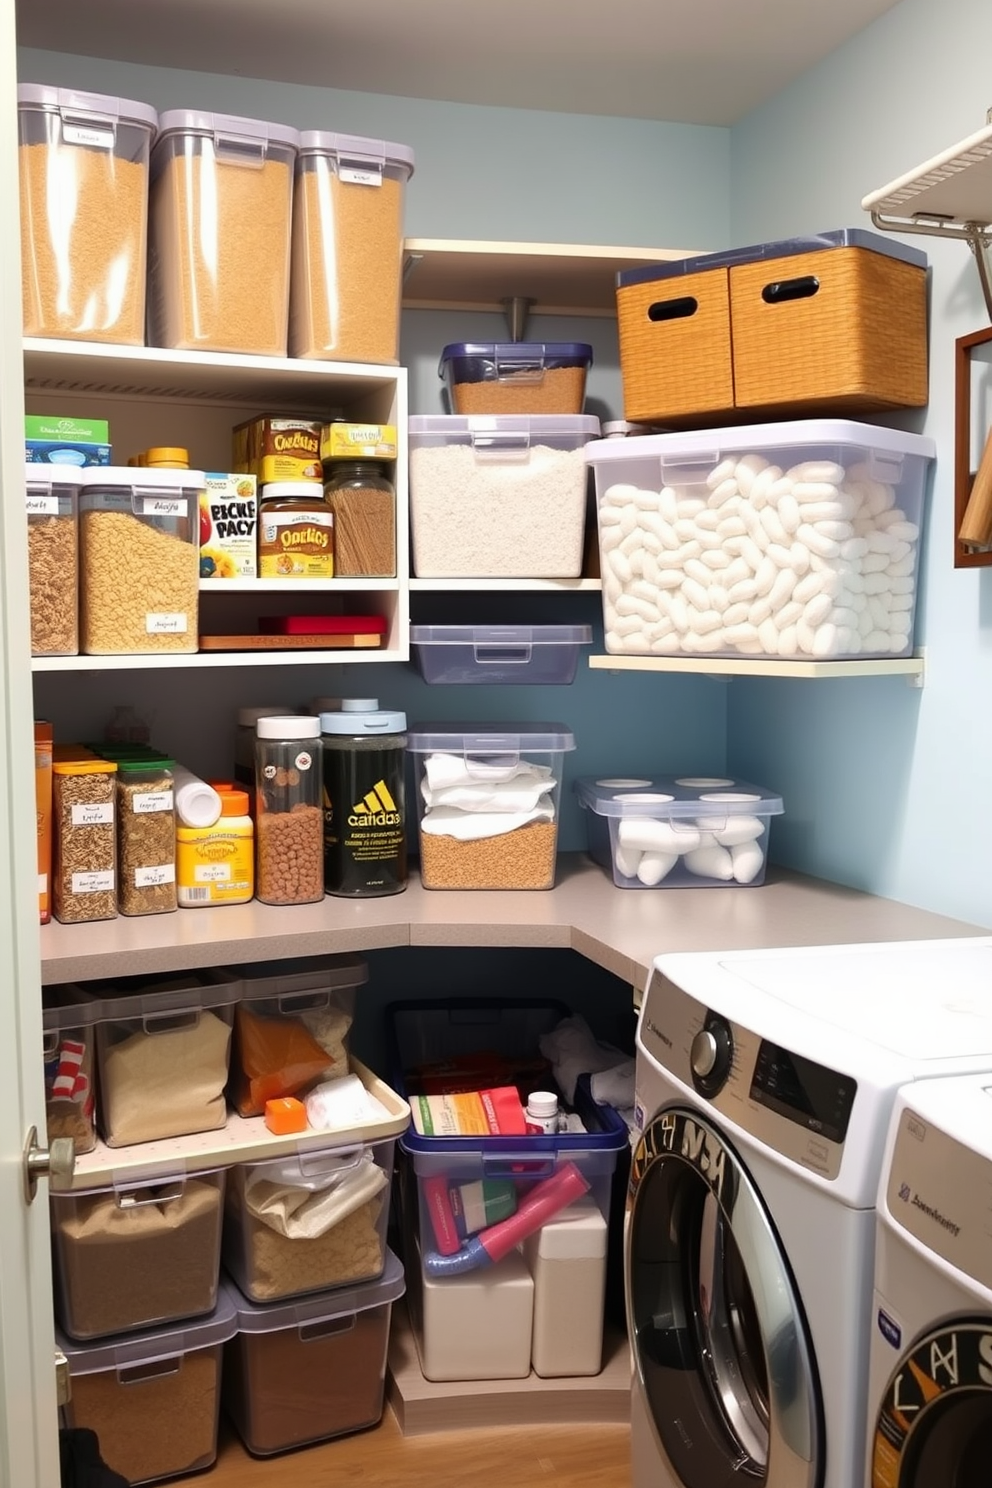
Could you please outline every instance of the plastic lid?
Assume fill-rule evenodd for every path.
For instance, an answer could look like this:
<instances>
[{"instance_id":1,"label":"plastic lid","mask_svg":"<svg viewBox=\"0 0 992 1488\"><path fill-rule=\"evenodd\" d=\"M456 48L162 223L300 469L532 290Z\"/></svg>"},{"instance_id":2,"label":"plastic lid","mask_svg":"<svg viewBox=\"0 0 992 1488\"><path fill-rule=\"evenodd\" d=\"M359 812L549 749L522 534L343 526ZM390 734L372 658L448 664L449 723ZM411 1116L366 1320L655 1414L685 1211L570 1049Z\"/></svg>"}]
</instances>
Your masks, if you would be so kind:
<instances>
[{"instance_id":1,"label":"plastic lid","mask_svg":"<svg viewBox=\"0 0 992 1488\"><path fill-rule=\"evenodd\" d=\"M322 478L310 481L282 481L265 483L261 490L263 503L273 499L282 499L323 500Z\"/></svg>"},{"instance_id":2,"label":"plastic lid","mask_svg":"<svg viewBox=\"0 0 992 1488\"><path fill-rule=\"evenodd\" d=\"M242 997L246 1000L282 998L288 996L358 986L368 980L368 964L362 956L351 953L255 963L237 972L243 977Z\"/></svg>"},{"instance_id":3,"label":"plastic lid","mask_svg":"<svg viewBox=\"0 0 992 1488\"><path fill-rule=\"evenodd\" d=\"M532 1091L528 1096L526 1105L527 1113L539 1119L545 1119L555 1116L558 1111L558 1098L555 1092L543 1091Z\"/></svg>"},{"instance_id":4,"label":"plastic lid","mask_svg":"<svg viewBox=\"0 0 992 1488\"><path fill-rule=\"evenodd\" d=\"M581 777L574 782L574 789L581 805L602 816L617 818L635 816L662 819L677 817L764 815L781 814L784 810L782 798L766 788L737 780L716 782L722 789L714 789L711 781L703 777L695 787L677 776L660 776L623 786L612 778Z\"/></svg>"},{"instance_id":5,"label":"plastic lid","mask_svg":"<svg viewBox=\"0 0 992 1488\"><path fill-rule=\"evenodd\" d=\"M313 1297L298 1299L281 1304L268 1303L257 1305L246 1298L229 1276L225 1276L220 1288L234 1311L239 1332L254 1334L290 1329L300 1329L335 1319L348 1317L365 1310L394 1302L405 1292L404 1268L395 1255L387 1247L383 1274L377 1281L350 1288L336 1288Z\"/></svg>"},{"instance_id":6,"label":"plastic lid","mask_svg":"<svg viewBox=\"0 0 992 1488\"><path fill-rule=\"evenodd\" d=\"M42 84L22 83L17 88L17 106L34 107L70 114L77 117L96 116L104 120L117 121L144 126L153 131L159 127L159 115L155 109L144 103L114 96L64 89Z\"/></svg>"},{"instance_id":7,"label":"plastic lid","mask_svg":"<svg viewBox=\"0 0 992 1488\"><path fill-rule=\"evenodd\" d=\"M593 349L590 344L574 342L559 343L506 342L490 343L472 342L468 343L452 343L443 348L440 359L441 367L448 361L460 358L480 358L507 362L563 359L578 360L591 364L593 359Z\"/></svg>"},{"instance_id":8,"label":"plastic lid","mask_svg":"<svg viewBox=\"0 0 992 1488\"><path fill-rule=\"evenodd\" d=\"M704 430L643 435L634 441L615 439L594 441L586 446L585 457L589 465L611 464L654 456L672 461L690 459L717 465L728 452L795 450L802 451L837 446L900 456L911 455L930 460L936 457L936 445L932 439L895 428L841 419L798 419L769 424L741 425ZM831 458L819 453L802 455L807 459Z\"/></svg>"},{"instance_id":9,"label":"plastic lid","mask_svg":"<svg viewBox=\"0 0 992 1488\"><path fill-rule=\"evenodd\" d=\"M378 700L373 698L355 698L340 700L340 709L322 713L319 720L321 732L328 735L385 734L405 733L407 725L406 714L400 711L380 710Z\"/></svg>"},{"instance_id":10,"label":"plastic lid","mask_svg":"<svg viewBox=\"0 0 992 1488\"><path fill-rule=\"evenodd\" d=\"M571 436L582 442L598 438L601 431L600 420L592 415L525 414L501 415L461 415L435 414L431 415L411 415L408 420L408 432L412 435L436 434L448 437L459 434L479 435L492 434L529 434L536 437Z\"/></svg>"},{"instance_id":11,"label":"plastic lid","mask_svg":"<svg viewBox=\"0 0 992 1488\"><path fill-rule=\"evenodd\" d=\"M493 626L453 625L413 625L410 629L411 642L418 645L483 646L564 645L586 645L592 643L592 626L584 625Z\"/></svg>"},{"instance_id":12,"label":"plastic lid","mask_svg":"<svg viewBox=\"0 0 992 1488\"><path fill-rule=\"evenodd\" d=\"M101 1021L147 1024L144 1031L153 1035L157 1025L166 1026L173 1015L235 1004L242 996L243 986L238 974L221 968L205 968L168 975L140 975L119 977L86 984L103 1000Z\"/></svg>"},{"instance_id":13,"label":"plastic lid","mask_svg":"<svg viewBox=\"0 0 992 1488\"><path fill-rule=\"evenodd\" d=\"M244 816L249 814L249 795L245 790L229 789L220 793L221 799L221 818Z\"/></svg>"},{"instance_id":14,"label":"plastic lid","mask_svg":"<svg viewBox=\"0 0 992 1488\"><path fill-rule=\"evenodd\" d=\"M205 472L199 470L175 469L161 467L149 470L142 467L120 466L87 467L79 472L81 485L85 487L114 490L140 491L183 490L189 489L206 490Z\"/></svg>"},{"instance_id":15,"label":"plastic lid","mask_svg":"<svg viewBox=\"0 0 992 1488\"><path fill-rule=\"evenodd\" d=\"M151 772L169 770L176 764L173 758L151 754L142 754L133 756L126 756L114 755L120 773Z\"/></svg>"},{"instance_id":16,"label":"plastic lid","mask_svg":"<svg viewBox=\"0 0 992 1488\"><path fill-rule=\"evenodd\" d=\"M259 718L267 717L288 717L290 710L284 705L264 705L238 708L236 717L238 726L254 728Z\"/></svg>"},{"instance_id":17,"label":"plastic lid","mask_svg":"<svg viewBox=\"0 0 992 1488\"><path fill-rule=\"evenodd\" d=\"M410 147L392 142L331 132L310 130L301 132L299 139L299 150L301 155L333 155L339 162L343 160L357 164L399 167L406 170L408 179L414 173L415 153Z\"/></svg>"},{"instance_id":18,"label":"plastic lid","mask_svg":"<svg viewBox=\"0 0 992 1488\"><path fill-rule=\"evenodd\" d=\"M63 775L69 775L109 773L116 773L118 766L117 762L94 758L79 758L72 760L54 760L53 765L53 773Z\"/></svg>"},{"instance_id":19,"label":"plastic lid","mask_svg":"<svg viewBox=\"0 0 992 1488\"><path fill-rule=\"evenodd\" d=\"M55 466L32 462L25 462L25 481L28 486L49 489L59 486L68 486L77 490L82 483L82 469L60 465Z\"/></svg>"},{"instance_id":20,"label":"plastic lid","mask_svg":"<svg viewBox=\"0 0 992 1488\"><path fill-rule=\"evenodd\" d=\"M94 1345L73 1342L56 1330L57 1345L71 1362L73 1374L88 1374L114 1371L172 1358L226 1342L238 1332L237 1313L226 1290L222 1285L218 1290L217 1304L213 1312L202 1319L143 1331L136 1335L119 1335L105 1339Z\"/></svg>"},{"instance_id":21,"label":"plastic lid","mask_svg":"<svg viewBox=\"0 0 992 1488\"><path fill-rule=\"evenodd\" d=\"M258 718L256 722L256 735L259 739L278 740L291 740L318 739L321 731L321 723L317 718L300 715L266 715Z\"/></svg>"},{"instance_id":22,"label":"plastic lid","mask_svg":"<svg viewBox=\"0 0 992 1488\"><path fill-rule=\"evenodd\" d=\"M189 467L189 449L178 447L151 447L144 452L144 464L149 467L164 465L185 468Z\"/></svg>"},{"instance_id":23,"label":"plastic lid","mask_svg":"<svg viewBox=\"0 0 992 1488\"><path fill-rule=\"evenodd\" d=\"M844 247L862 248L925 269L927 262L925 252L896 240L858 227L826 231L818 234L748 246L695 256L660 265L656 264L619 271L616 276L617 289L637 284L676 278L693 273Z\"/></svg>"},{"instance_id":24,"label":"plastic lid","mask_svg":"<svg viewBox=\"0 0 992 1488\"><path fill-rule=\"evenodd\" d=\"M158 121L159 132L155 142L156 149L165 137L179 133L189 133L201 135L227 136L237 139L245 139L288 147L295 151L299 148L300 133L289 126L237 116L193 110L170 110L161 114Z\"/></svg>"},{"instance_id":25,"label":"plastic lid","mask_svg":"<svg viewBox=\"0 0 992 1488\"><path fill-rule=\"evenodd\" d=\"M42 987L43 1028L46 1033L66 1029L88 1027L100 1020L102 1012L102 1002L74 984L59 984Z\"/></svg>"},{"instance_id":26,"label":"plastic lid","mask_svg":"<svg viewBox=\"0 0 992 1488\"><path fill-rule=\"evenodd\" d=\"M414 752L449 752L505 755L523 753L566 752L575 749L574 733L566 726L556 722L528 722L489 723L481 722L452 723L444 722L414 724L409 732L408 747Z\"/></svg>"}]
</instances>

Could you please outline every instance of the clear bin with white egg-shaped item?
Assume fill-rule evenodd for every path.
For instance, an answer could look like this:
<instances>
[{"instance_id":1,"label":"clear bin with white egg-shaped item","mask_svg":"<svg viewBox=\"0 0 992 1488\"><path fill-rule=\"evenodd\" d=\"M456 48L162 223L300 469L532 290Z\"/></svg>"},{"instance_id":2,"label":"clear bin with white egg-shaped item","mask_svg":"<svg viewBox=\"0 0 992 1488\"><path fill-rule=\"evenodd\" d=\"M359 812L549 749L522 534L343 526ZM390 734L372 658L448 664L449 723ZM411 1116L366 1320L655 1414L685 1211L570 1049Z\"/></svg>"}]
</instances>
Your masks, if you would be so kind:
<instances>
[{"instance_id":1,"label":"clear bin with white egg-shaped item","mask_svg":"<svg viewBox=\"0 0 992 1488\"><path fill-rule=\"evenodd\" d=\"M158 113L146 104L116 97L24 82L17 89L23 317L25 335L144 345L145 321L147 214L150 146L158 126Z\"/></svg>"},{"instance_id":2,"label":"clear bin with white egg-shaped item","mask_svg":"<svg viewBox=\"0 0 992 1488\"><path fill-rule=\"evenodd\" d=\"M199 556L198 501L206 483L202 471L105 467L80 471L80 649L85 655L150 654L166 651L192 654L198 647Z\"/></svg>"},{"instance_id":3,"label":"clear bin with white egg-shaped item","mask_svg":"<svg viewBox=\"0 0 992 1488\"><path fill-rule=\"evenodd\" d=\"M585 454L595 473L606 651L610 654L652 657L721 657L819 661L899 657L912 655L927 476L936 454L933 440L900 430L832 418L598 441Z\"/></svg>"},{"instance_id":4,"label":"clear bin with white egg-shaped item","mask_svg":"<svg viewBox=\"0 0 992 1488\"><path fill-rule=\"evenodd\" d=\"M670 775L650 777L583 777L574 782L577 799L587 814L589 855L612 875L614 884L621 888L676 888L760 885L765 879L771 818L784 812L782 797L762 787L728 777Z\"/></svg>"},{"instance_id":5,"label":"clear bin with white egg-shaped item","mask_svg":"<svg viewBox=\"0 0 992 1488\"><path fill-rule=\"evenodd\" d=\"M490 723L420 723L409 730L407 747L414 763L418 811L421 882L428 889L549 889L554 886L562 775L565 754L575 749L574 733L561 723L524 722Z\"/></svg>"}]
</instances>

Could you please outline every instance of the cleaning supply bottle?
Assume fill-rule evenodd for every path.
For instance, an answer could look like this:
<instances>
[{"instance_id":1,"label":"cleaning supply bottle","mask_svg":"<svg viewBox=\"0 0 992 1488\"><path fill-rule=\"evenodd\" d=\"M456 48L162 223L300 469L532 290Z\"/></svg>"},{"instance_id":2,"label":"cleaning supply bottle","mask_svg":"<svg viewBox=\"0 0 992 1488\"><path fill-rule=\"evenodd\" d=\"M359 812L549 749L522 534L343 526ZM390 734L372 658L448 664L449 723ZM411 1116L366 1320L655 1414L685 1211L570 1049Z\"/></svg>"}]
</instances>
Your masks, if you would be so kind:
<instances>
[{"instance_id":1,"label":"cleaning supply bottle","mask_svg":"<svg viewBox=\"0 0 992 1488\"><path fill-rule=\"evenodd\" d=\"M403 891L407 881L404 765L406 744L406 718L403 712L380 710L377 699L342 699L339 710L320 714L324 764L324 861L326 893L344 897L379 897Z\"/></svg>"}]
</instances>

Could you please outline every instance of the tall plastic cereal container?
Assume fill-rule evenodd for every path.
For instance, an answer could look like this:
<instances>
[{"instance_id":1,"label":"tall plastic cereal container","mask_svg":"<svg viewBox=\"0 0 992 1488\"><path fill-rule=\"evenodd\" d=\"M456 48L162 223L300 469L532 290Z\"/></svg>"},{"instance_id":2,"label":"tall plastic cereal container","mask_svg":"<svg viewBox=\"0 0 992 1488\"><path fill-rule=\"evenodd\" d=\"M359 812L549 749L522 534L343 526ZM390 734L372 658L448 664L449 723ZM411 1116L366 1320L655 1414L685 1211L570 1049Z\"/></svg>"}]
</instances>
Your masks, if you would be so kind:
<instances>
[{"instance_id":1,"label":"tall plastic cereal container","mask_svg":"<svg viewBox=\"0 0 992 1488\"><path fill-rule=\"evenodd\" d=\"M287 340L293 171L300 136L287 126L238 117L186 110L164 112L151 157L149 284L149 329L153 344L167 347L286 356Z\"/></svg>"},{"instance_id":2,"label":"tall plastic cereal container","mask_svg":"<svg viewBox=\"0 0 992 1488\"><path fill-rule=\"evenodd\" d=\"M53 765L54 864L52 878L52 906L56 920L71 924L116 917L117 911L116 896L115 763L99 759L80 746L58 747Z\"/></svg>"},{"instance_id":3,"label":"tall plastic cereal container","mask_svg":"<svg viewBox=\"0 0 992 1488\"><path fill-rule=\"evenodd\" d=\"M415 169L412 149L385 141L317 131L301 133L295 185L289 343L292 356L394 364L398 359L405 184Z\"/></svg>"},{"instance_id":4,"label":"tall plastic cereal container","mask_svg":"<svg viewBox=\"0 0 992 1488\"><path fill-rule=\"evenodd\" d=\"M80 481L79 472L27 463L25 467L25 488L28 540L32 655L74 655L78 653L78 496Z\"/></svg>"},{"instance_id":5,"label":"tall plastic cereal container","mask_svg":"<svg viewBox=\"0 0 992 1488\"><path fill-rule=\"evenodd\" d=\"M312 716L260 717L256 725L256 896L265 904L286 905L316 902L324 897L322 794L320 720Z\"/></svg>"},{"instance_id":6,"label":"tall plastic cereal container","mask_svg":"<svg viewBox=\"0 0 992 1488\"><path fill-rule=\"evenodd\" d=\"M123 915L141 915L173 912L178 906L176 883L176 821L174 803L173 759L143 755L139 758L117 758L118 908Z\"/></svg>"},{"instance_id":7,"label":"tall plastic cereal container","mask_svg":"<svg viewBox=\"0 0 992 1488\"><path fill-rule=\"evenodd\" d=\"M130 467L106 467L83 471L80 499L80 641L83 654L142 654L162 651L196 652L197 643L199 575L198 498L206 483L202 472L164 469L146 471Z\"/></svg>"},{"instance_id":8,"label":"tall plastic cereal container","mask_svg":"<svg viewBox=\"0 0 992 1488\"><path fill-rule=\"evenodd\" d=\"M144 343L149 152L159 119L155 110L141 102L35 84L18 86L19 168L23 315L25 335L140 345Z\"/></svg>"}]
</instances>

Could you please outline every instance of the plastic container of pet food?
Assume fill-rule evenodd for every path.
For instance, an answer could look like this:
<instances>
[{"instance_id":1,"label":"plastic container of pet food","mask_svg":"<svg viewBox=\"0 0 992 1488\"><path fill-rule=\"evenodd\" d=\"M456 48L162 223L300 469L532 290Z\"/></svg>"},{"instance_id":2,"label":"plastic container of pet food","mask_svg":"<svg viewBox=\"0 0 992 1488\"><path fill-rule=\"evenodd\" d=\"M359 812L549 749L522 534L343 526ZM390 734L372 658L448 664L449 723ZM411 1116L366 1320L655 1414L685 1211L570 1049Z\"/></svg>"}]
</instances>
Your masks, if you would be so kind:
<instances>
[{"instance_id":1,"label":"plastic container of pet food","mask_svg":"<svg viewBox=\"0 0 992 1488\"><path fill-rule=\"evenodd\" d=\"M583 412L587 375L593 359L592 345L581 343L540 343L522 342L488 343L475 342L450 344L442 350L438 375L444 380L452 414L556 414L579 415Z\"/></svg>"}]
</instances>

